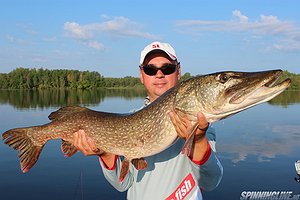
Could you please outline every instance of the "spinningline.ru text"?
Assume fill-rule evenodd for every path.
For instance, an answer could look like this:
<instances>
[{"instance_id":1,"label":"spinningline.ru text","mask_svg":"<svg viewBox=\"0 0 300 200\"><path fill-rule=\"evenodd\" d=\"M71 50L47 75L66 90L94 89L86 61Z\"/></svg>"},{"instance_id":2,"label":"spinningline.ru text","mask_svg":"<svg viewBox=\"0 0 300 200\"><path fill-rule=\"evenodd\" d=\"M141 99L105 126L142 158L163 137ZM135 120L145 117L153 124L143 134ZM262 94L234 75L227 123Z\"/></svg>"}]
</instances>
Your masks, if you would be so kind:
<instances>
[{"instance_id":1,"label":"spinningline.ru text","mask_svg":"<svg viewBox=\"0 0 300 200\"><path fill-rule=\"evenodd\" d=\"M293 192L291 191L244 191L241 193L240 200L300 200L300 194L293 194Z\"/></svg>"}]
</instances>

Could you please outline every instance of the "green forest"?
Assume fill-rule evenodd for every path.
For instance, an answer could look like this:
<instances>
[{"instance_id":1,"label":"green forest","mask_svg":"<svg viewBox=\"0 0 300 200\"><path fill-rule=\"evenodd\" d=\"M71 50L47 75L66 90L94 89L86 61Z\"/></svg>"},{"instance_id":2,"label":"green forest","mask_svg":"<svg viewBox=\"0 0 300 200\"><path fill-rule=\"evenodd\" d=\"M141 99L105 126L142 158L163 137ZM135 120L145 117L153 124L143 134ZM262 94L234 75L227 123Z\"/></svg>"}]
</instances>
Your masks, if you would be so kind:
<instances>
[{"instance_id":1,"label":"green forest","mask_svg":"<svg viewBox=\"0 0 300 200\"><path fill-rule=\"evenodd\" d=\"M17 68L12 71L8 73L0 73L0 89L63 89L85 89L108 88L125 88L140 87L142 86L138 77L134 77L128 76L122 78L118 78L104 77L100 73L93 71L92 72L88 71L71 70L63 69L51 70L40 68L41 69L31 68ZM284 71L283 75L280 79L284 79L288 77L292 79L292 85L289 90L300 90L300 74L296 74ZM181 78L182 81L190 77L192 75L189 73L185 73Z\"/></svg>"},{"instance_id":2,"label":"green forest","mask_svg":"<svg viewBox=\"0 0 300 200\"><path fill-rule=\"evenodd\" d=\"M134 77L114 78L107 78L103 77L100 73L94 71L92 72L88 71L70 70L63 69L51 70L40 68L41 69L29 68L16 68L16 69L6 74L0 74L0 89L63 89L93 89L97 88L124 87L132 87L141 86L139 78Z\"/></svg>"}]
</instances>

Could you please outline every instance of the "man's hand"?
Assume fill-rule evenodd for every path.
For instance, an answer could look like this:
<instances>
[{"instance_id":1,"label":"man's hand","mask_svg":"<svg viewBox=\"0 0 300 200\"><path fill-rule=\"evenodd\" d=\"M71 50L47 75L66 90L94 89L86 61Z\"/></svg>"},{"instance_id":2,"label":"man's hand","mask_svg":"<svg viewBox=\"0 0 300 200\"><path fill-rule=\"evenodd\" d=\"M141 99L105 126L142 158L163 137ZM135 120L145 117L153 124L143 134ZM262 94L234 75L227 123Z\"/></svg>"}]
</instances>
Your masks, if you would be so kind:
<instances>
[{"instance_id":1,"label":"man's hand","mask_svg":"<svg viewBox=\"0 0 300 200\"><path fill-rule=\"evenodd\" d=\"M205 136L206 131L208 128L209 124L204 115L200 111L197 115L197 128L192 125L191 121L187 115L182 114L178 115L174 112L170 112L169 115L172 122L177 132L178 136L186 140L189 136L189 134L195 133L194 146L190 155L192 160L195 161L202 163L203 160L207 159L207 155L209 155L210 149L207 138ZM194 132L195 127L196 129Z\"/></svg>"},{"instance_id":2,"label":"man's hand","mask_svg":"<svg viewBox=\"0 0 300 200\"><path fill-rule=\"evenodd\" d=\"M97 148L96 145L93 140L89 137L87 137L83 129L78 131L74 133L73 141L73 145L85 155L87 156L94 155L98 155L101 153L100 149Z\"/></svg>"},{"instance_id":3,"label":"man's hand","mask_svg":"<svg viewBox=\"0 0 300 200\"><path fill-rule=\"evenodd\" d=\"M182 115L184 114L178 115L174 112L170 112L169 115L172 122L177 132L178 136L186 140L188 138L189 134L193 132L193 129L196 127L193 127L191 122L187 115ZM206 119L203 113L199 112L197 115L197 121L198 125L196 128L195 132L195 136L196 140L200 138L205 135L206 131L208 128L209 124Z\"/></svg>"},{"instance_id":4,"label":"man's hand","mask_svg":"<svg viewBox=\"0 0 300 200\"><path fill-rule=\"evenodd\" d=\"M115 162L115 155L111 153L107 153L102 151L98 148L93 140L85 134L84 130L80 130L74 133L73 141L73 145L86 156L96 155L100 156L106 167L107 168L111 168L114 166Z\"/></svg>"}]
</instances>

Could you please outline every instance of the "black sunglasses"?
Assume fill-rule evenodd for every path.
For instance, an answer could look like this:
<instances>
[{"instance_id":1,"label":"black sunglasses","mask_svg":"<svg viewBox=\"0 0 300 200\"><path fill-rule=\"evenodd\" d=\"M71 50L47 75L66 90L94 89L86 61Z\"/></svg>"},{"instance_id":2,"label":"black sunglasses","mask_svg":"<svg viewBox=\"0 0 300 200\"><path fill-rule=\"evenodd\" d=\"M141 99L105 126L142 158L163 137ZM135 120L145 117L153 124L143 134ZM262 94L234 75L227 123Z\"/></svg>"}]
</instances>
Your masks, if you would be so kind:
<instances>
[{"instance_id":1,"label":"black sunglasses","mask_svg":"<svg viewBox=\"0 0 300 200\"><path fill-rule=\"evenodd\" d=\"M145 73L146 74L150 76L152 76L156 75L158 70L159 70L165 75L169 75L175 72L177 67L177 64L172 64L168 63L166 64L165 64L161 67L159 68L154 65L151 64L147 65L141 67Z\"/></svg>"}]
</instances>

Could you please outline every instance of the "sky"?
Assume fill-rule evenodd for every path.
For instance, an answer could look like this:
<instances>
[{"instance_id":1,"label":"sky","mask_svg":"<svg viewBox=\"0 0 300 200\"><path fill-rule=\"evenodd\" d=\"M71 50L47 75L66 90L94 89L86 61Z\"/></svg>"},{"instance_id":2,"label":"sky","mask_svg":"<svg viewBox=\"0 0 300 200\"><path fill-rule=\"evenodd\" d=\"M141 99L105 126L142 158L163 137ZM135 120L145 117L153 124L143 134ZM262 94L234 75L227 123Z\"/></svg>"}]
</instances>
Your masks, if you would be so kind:
<instances>
[{"instance_id":1,"label":"sky","mask_svg":"<svg viewBox=\"0 0 300 200\"><path fill-rule=\"evenodd\" d=\"M154 41L168 42L173 46L182 67L182 73L189 72L193 75L211 73L219 71L255 71L275 69L279 68L294 73L300 73L300 1L296 0L187 0L183 1L175 0L154 0L150 1L134 0L37 0L0 0L0 73L7 73L18 67L33 68L62 69L69 69L95 71L106 77L139 76L139 62L141 50L147 45Z\"/></svg>"}]
</instances>

